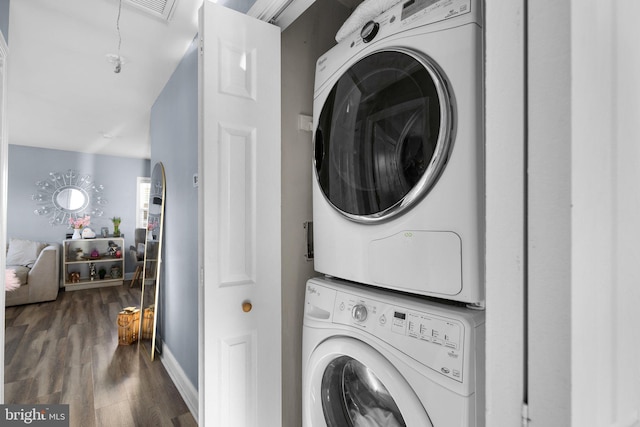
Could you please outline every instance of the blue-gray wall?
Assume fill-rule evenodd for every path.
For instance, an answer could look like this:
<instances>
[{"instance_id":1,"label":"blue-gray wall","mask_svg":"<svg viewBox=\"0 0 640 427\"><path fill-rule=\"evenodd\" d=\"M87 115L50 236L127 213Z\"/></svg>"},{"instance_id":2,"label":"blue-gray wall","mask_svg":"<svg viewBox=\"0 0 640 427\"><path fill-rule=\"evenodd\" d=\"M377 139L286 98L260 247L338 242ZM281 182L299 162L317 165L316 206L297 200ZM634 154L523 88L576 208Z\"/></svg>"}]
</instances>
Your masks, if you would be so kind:
<instances>
[{"instance_id":1,"label":"blue-gray wall","mask_svg":"<svg viewBox=\"0 0 640 427\"><path fill-rule=\"evenodd\" d=\"M9 18L10 0L0 0L0 30L2 33L8 45Z\"/></svg>"},{"instance_id":2,"label":"blue-gray wall","mask_svg":"<svg viewBox=\"0 0 640 427\"><path fill-rule=\"evenodd\" d=\"M108 227L111 233L114 229L110 217L117 216L122 217L121 232L125 234L125 249L134 243L136 192L137 176L149 176L149 161L145 160L30 147L9 144L7 223L7 238L20 238L51 242L61 242L70 230L65 226L51 226L47 218L33 214L38 205L32 199L32 195L37 192L35 182L48 179L50 172L64 172L72 168L82 173L91 175L95 183L104 185L103 197L109 202L103 208L105 214L101 217L92 217L90 227L99 233L101 227ZM125 258L126 271L134 271L133 260Z\"/></svg>"},{"instance_id":3,"label":"blue-gray wall","mask_svg":"<svg viewBox=\"0 0 640 427\"><path fill-rule=\"evenodd\" d=\"M153 106L151 112L150 130L151 144L151 163L162 162L165 168L166 180L166 192L163 254L159 318L161 338L165 349L169 349L196 390L198 383L198 216L198 193L191 181L198 168L198 69L197 44L195 39Z\"/></svg>"}]
</instances>

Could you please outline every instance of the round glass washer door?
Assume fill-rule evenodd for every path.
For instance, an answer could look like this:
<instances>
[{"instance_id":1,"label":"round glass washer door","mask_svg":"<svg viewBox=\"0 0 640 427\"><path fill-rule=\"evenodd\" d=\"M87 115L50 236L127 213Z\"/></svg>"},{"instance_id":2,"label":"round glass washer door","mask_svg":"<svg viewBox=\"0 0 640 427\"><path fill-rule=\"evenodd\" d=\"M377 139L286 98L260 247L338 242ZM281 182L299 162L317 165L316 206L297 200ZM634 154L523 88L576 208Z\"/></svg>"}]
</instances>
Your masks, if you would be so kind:
<instances>
[{"instance_id":1,"label":"round glass washer door","mask_svg":"<svg viewBox=\"0 0 640 427\"><path fill-rule=\"evenodd\" d=\"M359 340L342 337L336 337L323 342L312 353L309 365L305 373L307 389L303 391L306 400L304 416L310 426L343 427L361 427L368 426L403 427L410 426L433 427L427 413L413 390L400 373L389 361L371 347Z\"/></svg>"},{"instance_id":2,"label":"round glass washer door","mask_svg":"<svg viewBox=\"0 0 640 427\"><path fill-rule=\"evenodd\" d=\"M448 157L454 134L454 102L442 73L430 58L406 49L376 51L352 65L336 82L329 93L320 112L314 137L314 162L316 179L325 198L334 208L349 219L359 222L375 222L387 219L408 209L428 193L440 176Z\"/></svg>"}]
</instances>

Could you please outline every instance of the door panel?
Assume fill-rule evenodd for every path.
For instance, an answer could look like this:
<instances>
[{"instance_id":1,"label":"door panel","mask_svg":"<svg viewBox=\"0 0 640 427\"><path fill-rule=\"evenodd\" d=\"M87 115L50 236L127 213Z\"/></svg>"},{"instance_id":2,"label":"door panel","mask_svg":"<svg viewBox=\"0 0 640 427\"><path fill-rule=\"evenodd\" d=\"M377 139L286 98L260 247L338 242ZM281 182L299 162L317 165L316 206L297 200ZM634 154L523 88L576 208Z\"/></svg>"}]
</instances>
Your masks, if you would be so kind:
<instances>
[{"instance_id":1,"label":"door panel","mask_svg":"<svg viewBox=\"0 0 640 427\"><path fill-rule=\"evenodd\" d=\"M238 426L248 426L257 425L256 420L257 387L256 380L253 370L256 365L255 354L255 334L223 339L221 343L221 371L222 375L220 384L222 404L222 419L231 420Z\"/></svg>"},{"instance_id":2,"label":"door panel","mask_svg":"<svg viewBox=\"0 0 640 427\"><path fill-rule=\"evenodd\" d=\"M220 159L219 163L220 195L220 200L226 202L219 205L221 224L220 229L221 265L222 271L221 284L228 285L251 284L255 283L255 267L254 262L256 253L255 240L255 187L256 189L254 159L256 154L255 150L256 136L255 128L244 128L220 123Z\"/></svg>"},{"instance_id":3,"label":"door panel","mask_svg":"<svg viewBox=\"0 0 640 427\"><path fill-rule=\"evenodd\" d=\"M200 142L199 152L200 290L200 316L203 327L200 333L200 425L240 426L281 425L281 370L280 229L280 30L276 27L205 0L200 12L199 102Z\"/></svg>"}]
</instances>

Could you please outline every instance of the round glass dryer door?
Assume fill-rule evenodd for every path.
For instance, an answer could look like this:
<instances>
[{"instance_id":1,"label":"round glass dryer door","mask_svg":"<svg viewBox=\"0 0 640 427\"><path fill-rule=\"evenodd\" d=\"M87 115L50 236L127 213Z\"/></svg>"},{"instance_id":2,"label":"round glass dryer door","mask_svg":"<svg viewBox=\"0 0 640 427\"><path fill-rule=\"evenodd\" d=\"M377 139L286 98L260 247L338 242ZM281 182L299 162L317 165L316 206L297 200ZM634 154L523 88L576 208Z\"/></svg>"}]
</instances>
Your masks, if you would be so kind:
<instances>
[{"instance_id":1,"label":"round glass dryer door","mask_svg":"<svg viewBox=\"0 0 640 427\"><path fill-rule=\"evenodd\" d=\"M430 58L407 50L377 51L362 59L350 67L333 86L321 110L314 138L315 151L314 155L316 179L327 201L343 215L357 222L376 222L398 214L409 208L433 187L446 163L454 131L453 102L442 74Z\"/></svg>"}]
</instances>

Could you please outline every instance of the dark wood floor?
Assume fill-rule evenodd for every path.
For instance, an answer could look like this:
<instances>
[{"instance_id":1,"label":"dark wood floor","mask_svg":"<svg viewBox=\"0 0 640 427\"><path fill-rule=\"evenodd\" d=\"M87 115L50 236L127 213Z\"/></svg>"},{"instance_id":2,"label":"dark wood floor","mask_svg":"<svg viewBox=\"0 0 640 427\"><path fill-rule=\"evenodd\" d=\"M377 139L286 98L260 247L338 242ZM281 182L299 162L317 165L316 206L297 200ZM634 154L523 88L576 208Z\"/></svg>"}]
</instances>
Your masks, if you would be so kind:
<instances>
[{"instance_id":1,"label":"dark wood floor","mask_svg":"<svg viewBox=\"0 0 640 427\"><path fill-rule=\"evenodd\" d=\"M6 308L5 345L5 403L18 403L69 404L70 427L179 426L196 426L197 424L160 361L152 361L139 345L118 346L116 319L118 313L123 307L140 305L140 287L131 289L126 283L122 286L60 293L56 301Z\"/></svg>"}]
</instances>

